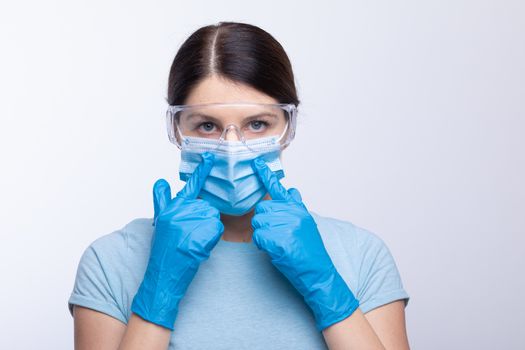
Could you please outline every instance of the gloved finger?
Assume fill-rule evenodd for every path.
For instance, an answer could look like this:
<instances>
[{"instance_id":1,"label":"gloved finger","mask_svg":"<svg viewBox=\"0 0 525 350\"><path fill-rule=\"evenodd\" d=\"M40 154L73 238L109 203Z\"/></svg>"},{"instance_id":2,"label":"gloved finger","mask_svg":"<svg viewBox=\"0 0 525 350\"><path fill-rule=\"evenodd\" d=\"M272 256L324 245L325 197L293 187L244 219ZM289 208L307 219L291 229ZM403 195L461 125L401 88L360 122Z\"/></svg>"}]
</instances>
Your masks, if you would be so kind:
<instances>
[{"instance_id":1,"label":"gloved finger","mask_svg":"<svg viewBox=\"0 0 525 350\"><path fill-rule=\"evenodd\" d=\"M263 200L257 203L255 207L255 214L262 213L267 213L283 211L288 211L290 208L290 202L285 200L278 200L272 199L274 200Z\"/></svg>"},{"instance_id":2,"label":"gloved finger","mask_svg":"<svg viewBox=\"0 0 525 350\"><path fill-rule=\"evenodd\" d=\"M266 213L261 213L263 214L256 214L252 217L251 222L252 227L255 231L262 228L269 227L271 222L268 220L272 218L264 215Z\"/></svg>"},{"instance_id":3,"label":"gloved finger","mask_svg":"<svg viewBox=\"0 0 525 350\"><path fill-rule=\"evenodd\" d=\"M200 163L187 181L184 187L177 193L177 197L189 199L196 199L203 185L213 166L214 162L214 155L209 152L204 152L201 156L203 161Z\"/></svg>"},{"instance_id":4,"label":"gloved finger","mask_svg":"<svg viewBox=\"0 0 525 350\"><path fill-rule=\"evenodd\" d=\"M169 183L164 179L158 179L155 183L153 187L154 216L152 225L155 226L155 223L158 216L167 206L171 200L171 189Z\"/></svg>"},{"instance_id":5,"label":"gloved finger","mask_svg":"<svg viewBox=\"0 0 525 350\"><path fill-rule=\"evenodd\" d=\"M255 230L252 236L252 240L256 246L259 250L267 250L268 248L268 242L266 238L265 238L267 234L269 231L263 228L258 228L260 229Z\"/></svg>"},{"instance_id":6,"label":"gloved finger","mask_svg":"<svg viewBox=\"0 0 525 350\"><path fill-rule=\"evenodd\" d=\"M216 234L211 238L205 246L206 251L212 251L219 241L224 231L224 225L219 219L215 221L216 226L215 230Z\"/></svg>"},{"instance_id":7,"label":"gloved finger","mask_svg":"<svg viewBox=\"0 0 525 350\"><path fill-rule=\"evenodd\" d=\"M204 217L209 218L216 217L220 217L219 211L204 200L196 199L181 199L184 201L184 205L180 205L181 201L173 200L163 213L162 215L166 214L169 218L170 217L176 216L178 219L190 221L197 218L202 218Z\"/></svg>"},{"instance_id":8,"label":"gloved finger","mask_svg":"<svg viewBox=\"0 0 525 350\"><path fill-rule=\"evenodd\" d=\"M213 217L220 218L220 213L218 209L210 204L208 201L201 199L195 199L191 200L191 205L187 205L188 210L195 212L199 211L205 212L207 217ZM185 202L188 203L188 201Z\"/></svg>"},{"instance_id":9,"label":"gloved finger","mask_svg":"<svg viewBox=\"0 0 525 350\"><path fill-rule=\"evenodd\" d=\"M281 229L284 227L291 227L299 225L300 218L294 215L290 216L288 212L282 211L284 212L271 212L255 214L252 218L251 221L252 228L255 230L260 229L264 229L269 231L272 236L274 235L281 236L283 231Z\"/></svg>"},{"instance_id":10,"label":"gloved finger","mask_svg":"<svg viewBox=\"0 0 525 350\"><path fill-rule=\"evenodd\" d=\"M266 164L264 160L260 157L256 157L252 162L254 169L263 183L267 190L273 200L291 200L291 198L284 186L280 183L277 177Z\"/></svg>"},{"instance_id":11,"label":"gloved finger","mask_svg":"<svg viewBox=\"0 0 525 350\"><path fill-rule=\"evenodd\" d=\"M209 211L214 213L219 211L206 200L198 198L195 199L187 199L185 200L186 206L190 208L194 208L195 210L199 210L201 209Z\"/></svg>"},{"instance_id":12,"label":"gloved finger","mask_svg":"<svg viewBox=\"0 0 525 350\"><path fill-rule=\"evenodd\" d=\"M287 190L289 191L288 192L294 201L298 203L302 203L302 198L300 192L295 188L291 188Z\"/></svg>"}]
</instances>

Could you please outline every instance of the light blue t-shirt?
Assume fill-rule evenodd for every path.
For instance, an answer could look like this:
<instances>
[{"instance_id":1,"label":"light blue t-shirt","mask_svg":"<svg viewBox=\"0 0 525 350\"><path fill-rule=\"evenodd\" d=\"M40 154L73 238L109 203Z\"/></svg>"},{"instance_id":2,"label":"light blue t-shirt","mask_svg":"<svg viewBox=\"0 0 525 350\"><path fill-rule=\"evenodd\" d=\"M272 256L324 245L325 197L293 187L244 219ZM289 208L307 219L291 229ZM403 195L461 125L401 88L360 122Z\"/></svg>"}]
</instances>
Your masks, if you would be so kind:
<instances>
[{"instance_id":1,"label":"light blue t-shirt","mask_svg":"<svg viewBox=\"0 0 525 350\"><path fill-rule=\"evenodd\" d=\"M266 252L258 249L253 242L247 243L225 241L221 239L212 251L209 258L202 263L179 305L179 310L170 341L169 349L327 349L322 333L316 329L313 314L294 287L272 264ZM131 304L144 275L149 257L153 230L152 219L142 218L134 220L121 229L98 238L85 250L79 263L74 286L68 305L72 314L72 303L105 313L127 324L131 314ZM378 236L349 222L321 216L310 211L316 222L325 246L337 270L360 302L360 308L363 313L396 300L404 299L406 308L409 297L403 286L396 264L388 248Z\"/></svg>"}]
</instances>

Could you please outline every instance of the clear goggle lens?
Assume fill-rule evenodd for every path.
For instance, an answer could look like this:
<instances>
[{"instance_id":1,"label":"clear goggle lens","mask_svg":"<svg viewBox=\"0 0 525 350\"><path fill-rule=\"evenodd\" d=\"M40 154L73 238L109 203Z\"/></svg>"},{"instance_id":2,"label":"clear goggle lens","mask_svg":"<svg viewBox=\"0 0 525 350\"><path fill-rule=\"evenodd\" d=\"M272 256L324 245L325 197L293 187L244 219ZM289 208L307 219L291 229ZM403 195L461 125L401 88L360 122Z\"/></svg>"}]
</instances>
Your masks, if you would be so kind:
<instances>
[{"instance_id":1,"label":"clear goggle lens","mask_svg":"<svg viewBox=\"0 0 525 350\"><path fill-rule=\"evenodd\" d=\"M181 148L187 138L192 139L196 138L220 141L247 141L273 137L284 147L294 138L297 112L296 106L292 104L266 104L244 103L212 103L214 104L191 105L173 105L169 106L166 114L167 118L168 135L171 142Z\"/></svg>"}]
</instances>

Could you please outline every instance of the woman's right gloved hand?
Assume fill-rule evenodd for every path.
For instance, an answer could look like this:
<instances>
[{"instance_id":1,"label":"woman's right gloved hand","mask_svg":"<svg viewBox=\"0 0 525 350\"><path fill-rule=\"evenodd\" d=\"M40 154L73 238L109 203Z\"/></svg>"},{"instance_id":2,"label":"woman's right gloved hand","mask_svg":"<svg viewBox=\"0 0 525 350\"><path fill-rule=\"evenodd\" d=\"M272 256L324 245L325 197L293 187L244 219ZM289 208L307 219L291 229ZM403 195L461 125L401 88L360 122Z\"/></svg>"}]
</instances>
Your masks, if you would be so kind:
<instances>
[{"instance_id":1,"label":"woman's right gloved hand","mask_svg":"<svg viewBox=\"0 0 525 350\"><path fill-rule=\"evenodd\" d=\"M166 181L161 179L156 182L153 189L154 203L154 222L155 230L153 235L150 256L143 280L132 302L131 311L148 321L167 328L173 331L179 303L196 273L201 262L209 257L211 251L222 235L224 227L220 219L220 212L206 201L197 197L213 165L214 158L213 154L207 152L202 155L203 160L193 173L182 190L172 200L170 186Z\"/></svg>"}]
</instances>

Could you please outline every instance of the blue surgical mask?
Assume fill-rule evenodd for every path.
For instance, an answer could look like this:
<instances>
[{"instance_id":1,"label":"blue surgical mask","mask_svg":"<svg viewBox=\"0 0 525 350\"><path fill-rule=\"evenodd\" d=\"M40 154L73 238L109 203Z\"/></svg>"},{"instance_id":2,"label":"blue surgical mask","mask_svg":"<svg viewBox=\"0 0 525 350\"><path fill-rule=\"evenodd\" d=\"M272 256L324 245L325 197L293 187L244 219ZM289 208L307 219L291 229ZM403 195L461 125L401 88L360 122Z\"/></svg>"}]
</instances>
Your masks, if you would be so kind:
<instances>
[{"instance_id":1,"label":"blue surgical mask","mask_svg":"<svg viewBox=\"0 0 525 350\"><path fill-rule=\"evenodd\" d=\"M253 209L257 203L268 193L252 167L252 160L258 157L264 159L268 166L276 175L279 180L285 176L280 159L281 146L276 136L243 141L223 141L194 137L186 137L181 148L181 160L179 172L181 181L187 181L193 172L202 160L201 154L208 151L215 155L214 165L201 190L199 197L207 201L222 213L237 216L245 214Z\"/></svg>"}]
</instances>

